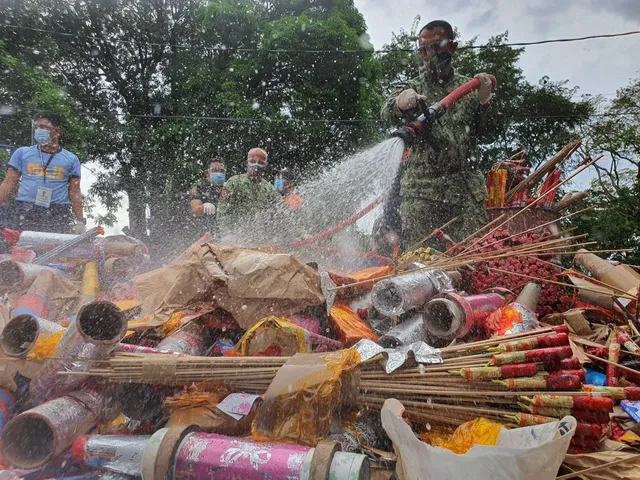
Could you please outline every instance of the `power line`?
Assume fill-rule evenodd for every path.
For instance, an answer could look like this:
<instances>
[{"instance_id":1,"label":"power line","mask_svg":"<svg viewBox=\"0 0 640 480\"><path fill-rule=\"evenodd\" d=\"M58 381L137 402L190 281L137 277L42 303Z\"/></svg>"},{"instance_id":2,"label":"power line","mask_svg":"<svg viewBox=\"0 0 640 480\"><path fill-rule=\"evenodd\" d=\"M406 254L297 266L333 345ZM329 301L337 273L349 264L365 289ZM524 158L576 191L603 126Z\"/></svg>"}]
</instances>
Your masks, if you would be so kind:
<instances>
[{"instance_id":1,"label":"power line","mask_svg":"<svg viewBox=\"0 0 640 480\"><path fill-rule=\"evenodd\" d=\"M314 50L306 49L272 49L220 46L222 47L206 47L198 46L197 49L215 52L237 52L278 53L311 54L339 53L344 54L373 54L401 52L414 52L414 49L381 49L377 50L357 49L318 49ZM615 38L640 34L640 30L616 33L554 39L549 39L537 41L508 43L496 45L472 45L460 46L457 50L478 49L487 49L534 46L558 43L564 43L579 42L589 40ZM17 30L24 30L66 37L81 38L99 41L141 46L160 47L167 47L183 49L193 49L195 46L166 43L151 43L128 40L109 39L97 36L76 34L16 25L6 24L2 27Z\"/></svg>"}]
</instances>

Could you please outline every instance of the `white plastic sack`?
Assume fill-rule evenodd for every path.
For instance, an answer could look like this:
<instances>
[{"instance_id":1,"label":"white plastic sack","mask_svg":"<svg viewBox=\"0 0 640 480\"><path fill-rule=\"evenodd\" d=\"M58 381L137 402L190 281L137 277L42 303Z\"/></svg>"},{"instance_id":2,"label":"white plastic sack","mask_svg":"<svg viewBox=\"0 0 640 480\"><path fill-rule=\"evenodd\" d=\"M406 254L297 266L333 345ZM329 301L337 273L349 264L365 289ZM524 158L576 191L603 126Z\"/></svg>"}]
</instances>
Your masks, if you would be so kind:
<instances>
[{"instance_id":1,"label":"white plastic sack","mask_svg":"<svg viewBox=\"0 0 640 480\"><path fill-rule=\"evenodd\" d=\"M462 479L485 480L554 480L575 432L576 420L569 415L558 422L509 430L502 428L496 446L474 446L465 454L456 454L444 448L430 446L419 440L401 417L404 408L401 403L394 399L385 400L381 415L382 425L393 443L395 452L398 456L397 473L399 480L458 480Z\"/></svg>"}]
</instances>

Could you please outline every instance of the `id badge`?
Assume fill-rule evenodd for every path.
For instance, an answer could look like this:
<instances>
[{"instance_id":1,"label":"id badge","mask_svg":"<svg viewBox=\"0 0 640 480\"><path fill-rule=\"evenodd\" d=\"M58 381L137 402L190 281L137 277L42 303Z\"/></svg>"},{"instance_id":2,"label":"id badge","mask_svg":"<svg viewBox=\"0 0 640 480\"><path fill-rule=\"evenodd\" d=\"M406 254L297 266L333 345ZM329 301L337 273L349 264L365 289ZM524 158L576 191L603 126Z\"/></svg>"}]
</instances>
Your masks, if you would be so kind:
<instances>
[{"instance_id":1,"label":"id badge","mask_svg":"<svg viewBox=\"0 0 640 480\"><path fill-rule=\"evenodd\" d=\"M39 186L37 190L35 205L42 207L49 208L51 203L52 197L52 189L50 188Z\"/></svg>"}]
</instances>

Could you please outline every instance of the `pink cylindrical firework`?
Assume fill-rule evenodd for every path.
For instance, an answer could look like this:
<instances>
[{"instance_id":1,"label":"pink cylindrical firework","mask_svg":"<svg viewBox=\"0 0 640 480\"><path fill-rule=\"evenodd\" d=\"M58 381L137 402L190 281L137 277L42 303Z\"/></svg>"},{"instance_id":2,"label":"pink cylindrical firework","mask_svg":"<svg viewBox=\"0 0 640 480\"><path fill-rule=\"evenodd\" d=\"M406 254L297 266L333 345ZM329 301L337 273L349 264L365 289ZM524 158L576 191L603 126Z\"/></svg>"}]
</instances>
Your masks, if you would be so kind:
<instances>
[{"instance_id":1,"label":"pink cylindrical firework","mask_svg":"<svg viewBox=\"0 0 640 480\"><path fill-rule=\"evenodd\" d=\"M59 372L82 372L87 370L91 364L85 360L107 359L126 332L127 322L121 310L110 302L95 301L86 305L79 312L75 321L71 323L56 346L51 356L31 382L30 391L33 400L38 403L52 397L64 394L81 384L87 378L82 375L59 375Z\"/></svg>"},{"instance_id":2,"label":"pink cylindrical firework","mask_svg":"<svg viewBox=\"0 0 640 480\"><path fill-rule=\"evenodd\" d=\"M76 437L85 433L98 422L106 419L105 398L95 390L83 389L55 399L18 415L8 423L2 435L2 455L10 464L22 469L33 469L41 466L70 447Z\"/></svg>"},{"instance_id":3,"label":"pink cylindrical firework","mask_svg":"<svg viewBox=\"0 0 640 480\"><path fill-rule=\"evenodd\" d=\"M369 464L366 456L351 453L335 452L333 445L322 442L315 448L290 444L255 442L248 439L196 432L192 428L162 429L152 436L144 453L142 463L142 480L150 480L160 478L171 478L178 480L205 478L212 480L262 480L266 478L300 480L308 478L310 470L316 468L329 478L348 478L354 480L363 480L370 477Z\"/></svg>"},{"instance_id":4,"label":"pink cylindrical firework","mask_svg":"<svg viewBox=\"0 0 640 480\"><path fill-rule=\"evenodd\" d=\"M12 312L13 317L20 315L25 314L41 318L49 318L50 309L49 301L45 296L35 293L25 293L17 300Z\"/></svg>"},{"instance_id":5,"label":"pink cylindrical firework","mask_svg":"<svg viewBox=\"0 0 640 480\"><path fill-rule=\"evenodd\" d=\"M14 317L8 322L0 335L0 345L7 356L16 357L24 357L35 347L38 341L42 341L64 330L64 327L56 323L37 317L27 314L22 314Z\"/></svg>"}]
</instances>

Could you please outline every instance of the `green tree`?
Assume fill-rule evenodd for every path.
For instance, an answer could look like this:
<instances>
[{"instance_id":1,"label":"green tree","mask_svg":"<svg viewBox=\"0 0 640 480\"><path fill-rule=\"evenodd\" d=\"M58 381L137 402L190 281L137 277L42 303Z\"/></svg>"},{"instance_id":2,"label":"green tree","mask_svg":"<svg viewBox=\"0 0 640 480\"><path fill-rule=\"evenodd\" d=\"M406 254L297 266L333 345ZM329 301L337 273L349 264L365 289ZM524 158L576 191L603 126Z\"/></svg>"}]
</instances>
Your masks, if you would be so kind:
<instances>
[{"instance_id":1,"label":"green tree","mask_svg":"<svg viewBox=\"0 0 640 480\"><path fill-rule=\"evenodd\" d=\"M344 55L299 53L286 55L247 51L243 49L362 49L367 37L364 21L351 0L302 0L290 1L218 0L208 3L202 0L98 0L90 2L62 1L55 5L39 0L8 0L0 6L0 21L64 34L5 29L0 36L10 48L10 53L28 65L44 69L85 112L85 121L95 134L88 148L88 158L101 164L103 172L92 191L111 211L119 207L123 191L129 198L129 225L135 236L145 237L148 230L164 236L167 225L181 221L185 213L172 207L176 199L184 206L189 185L200 178L212 155L226 159L232 174L240 170L249 148L260 144L269 150L273 166L295 166L302 170L310 162L326 163L365 142L373 130L370 124L352 120L375 115L379 101L375 88L377 71L373 54ZM336 124L323 123L324 118L338 119ZM148 225L146 211L151 213L152 223ZM237 119L231 122L219 119L229 117Z\"/></svg>"}]
</instances>

